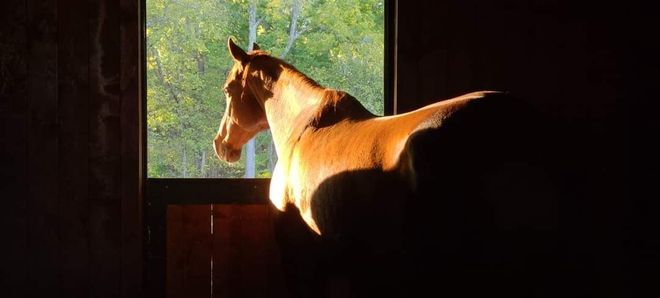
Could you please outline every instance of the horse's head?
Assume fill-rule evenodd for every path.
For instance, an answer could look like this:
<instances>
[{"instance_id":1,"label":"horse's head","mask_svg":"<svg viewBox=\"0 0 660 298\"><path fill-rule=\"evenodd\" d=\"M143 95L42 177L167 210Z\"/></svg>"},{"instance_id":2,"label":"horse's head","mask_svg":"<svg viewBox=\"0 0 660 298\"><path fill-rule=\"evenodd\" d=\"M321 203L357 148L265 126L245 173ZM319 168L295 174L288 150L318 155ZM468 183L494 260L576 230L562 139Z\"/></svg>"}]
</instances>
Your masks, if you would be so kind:
<instances>
[{"instance_id":1,"label":"horse's head","mask_svg":"<svg viewBox=\"0 0 660 298\"><path fill-rule=\"evenodd\" d=\"M225 84L223 88L226 99L226 109L221 121L219 129L214 141L214 149L218 158L228 162L235 162L240 158L242 147L247 142L259 132L269 127L268 125L262 102L260 103L249 81L257 79L249 75L250 69L249 64L252 58L251 53L247 53L233 42L230 38L227 43L229 51L234 60L234 64L228 76ZM258 46L254 44L254 50L258 50Z\"/></svg>"}]
</instances>

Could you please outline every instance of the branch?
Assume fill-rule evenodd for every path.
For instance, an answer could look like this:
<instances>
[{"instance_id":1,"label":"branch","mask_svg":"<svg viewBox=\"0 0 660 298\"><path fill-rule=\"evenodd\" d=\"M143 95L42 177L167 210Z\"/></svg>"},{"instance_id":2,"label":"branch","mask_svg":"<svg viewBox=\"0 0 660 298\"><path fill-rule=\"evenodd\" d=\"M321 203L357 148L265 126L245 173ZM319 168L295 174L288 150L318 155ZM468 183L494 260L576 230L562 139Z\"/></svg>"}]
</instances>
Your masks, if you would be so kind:
<instances>
[{"instance_id":1,"label":"branch","mask_svg":"<svg viewBox=\"0 0 660 298\"><path fill-rule=\"evenodd\" d=\"M170 94L171 98L178 104L180 102L176 93L174 90L174 88L170 83L165 80L165 76L158 52L154 47L151 48L152 52L153 57L154 56L156 64L156 72L157 76L162 84L164 85Z\"/></svg>"},{"instance_id":2,"label":"branch","mask_svg":"<svg viewBox=\"0 0 660 298\"><path fill-rule=\"evenodd\" d=\"M305 29L299 31L297 28L297 22L302 8L303 2L299 0L294 0L292 4L291 13L291 20L290 24L289 37L285 48L280 57L282 60L286 56L292 47L295 41Z\"/></svg>"},{"instance_id":3,"label":"branch","mask_svg":"<svg viewBox=\"0 0 660 298\"><path fill-rule=\"evenodd\" d=\"M302 29L298 30L295 34L295 39L299 38L302 34L308 31L309 31L309 27L303 27Z\"/></svg>"}]
</instances>

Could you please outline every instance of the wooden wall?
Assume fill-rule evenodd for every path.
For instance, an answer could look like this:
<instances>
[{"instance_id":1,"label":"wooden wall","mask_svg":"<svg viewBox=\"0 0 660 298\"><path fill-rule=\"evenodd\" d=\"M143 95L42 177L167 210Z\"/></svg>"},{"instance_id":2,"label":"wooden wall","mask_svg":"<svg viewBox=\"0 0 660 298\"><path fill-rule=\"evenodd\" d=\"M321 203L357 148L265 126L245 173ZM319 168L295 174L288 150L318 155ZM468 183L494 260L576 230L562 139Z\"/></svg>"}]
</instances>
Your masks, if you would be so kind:
<instances>
[{"instance_id":1,"label":"wooden wall","mask_svg":"<svg viewBox=\"0 0 660 298\"><path fill-rule=\"evenodd\" d=\"M170 204L167 209L167 274L166 297L290 297L284 283L281 257L277 245L274 224L277 211L271 204L216 204L178 205Z\"/></svg>"},{"instance_id":2,"label":"wooden wall","mask_svg":"<svg viewBox=\"0 0 660 298\"><path fill-rule=\"evenodd\" d=\"M2 153L0 231L3 239L0 257L0 296L9 297L61 296L66 297L142 297L142 234L140 190L139 60L138 1L30 0L3 0L0 9L0 110ZM626 200L626 140L636 142L638 138L627 135L626 124L653 128L654 111L637 106L657 91L657 60L646 59L657 54L646 38L655 36L653 11L626 1L625 5L562 0L512 1L453 0L449 1L399 1L397 93L400 113L433 101L480 89L508 90L562 124L584 133L584 140L571 146L592 152L582 172L586 189L584 205L602 227L597 243L614 247L591 252L592 263L609 272L627 267L630 262L644 263L650 271L658 258L652 253L608 260L606 254L634 248L654 253L657 242L633 239L634 234L654 235L643 214L651 214L651 205L642 200ZM610 275L603 281L617 283L617 278L634 279L635 274L628 276ZM639 152L653 153L651 145ZM647 213L634 213L631 208L639 208ZM631 226L648 226L633 232Z\"/></svg>"},{"instance_id":3,"label":"wooden wall","mask_svg":"<svg viewBox=\"0 0 660 298\"><path fill-rule=\"evenodd\" d=\"M2 2L2 30L0 104L2 152L2 211L0 216L3 236L0 272L1 297L140 297L142 278L142 238L140 187L140 108L138 66L138 2L130 0L102 1L11 0Z\"/></svg>"},{"instance_id":4,"label":"wooden wall","mask_svg":"<svg viewBox=\"0 0 660 298\"><path fill-rule=\"evenodd\" d=\"M575 237L575 250L582 250L575 262L587 267L588 276L596 277L604 296L626 296L641 291L639 286L651 272L658 273L660 243L651 236L655 216L647 211L659 206L648 195L657 192L650 174L656 170L658 146L650 144L649 137L656 134L659 128L655 108L650 108L648 102L657 101L660 78L659 49L648 39L657 35L658 21L648 6L635 1L626 2L541 0L529 1L507 0L499 1L450 0L446 1L398 1L398 30L397 99L399 112L404 112L429 103L478 90L497 90L506 91L537 109L566 132L565 138L555 146L574 152L573 163L566 165L566 174L574 179L571 191L577 200L561 207L573 213L566 221L590 226L584 237ZM578 225L567 225L564 234L576 233ZM637 172L632 179L631 163L647 170Z\"/></svg>"},{"instance_id":5,"label":"wooden wall","mask_svg":"<svg viewBox=\"0 0 660 298\"><path fill-rule=\"evenodd\" d=\"M609 131L623 95L625 63L624 54L637 31L629 32L631 25L617 16L617 10L626 11L632 8L602 5L589 5L588 1L467 1L399 1L398 67L399 71L399 109L406 111L425 103L458 95L469 91L486 89L508 91L528 101L545 112L563 121L584 124L594 131Z\"/></svg>"}]
</instances>

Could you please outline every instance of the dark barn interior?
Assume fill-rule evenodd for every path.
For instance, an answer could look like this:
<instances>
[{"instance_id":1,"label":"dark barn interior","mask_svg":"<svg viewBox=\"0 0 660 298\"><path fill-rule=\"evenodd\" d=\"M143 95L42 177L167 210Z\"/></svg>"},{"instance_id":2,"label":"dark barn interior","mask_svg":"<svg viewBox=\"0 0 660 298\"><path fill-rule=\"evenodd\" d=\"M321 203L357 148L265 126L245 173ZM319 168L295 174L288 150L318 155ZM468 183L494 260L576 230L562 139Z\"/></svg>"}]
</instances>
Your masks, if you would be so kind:
<instances>
[{"instance_id":1,"label":"dark barn interior","mask_svg":"<svg viewBox=\"0 0 660 298\"><path fill-rule=\"evenodd\" d=\"M0 115L2 123L2 247L0 255L0 297L151 297L145 281L147 274L143 196L144 189L141 118L142 79L140 73L140 0L61 1L53 0L2 0ZM652 145L631 153L631 148L643 139L629 133L632 127L652 129L653 110L644 108L643 101L658 93L657 52L647 39L658 35L651 9L630 2L532 1L397 1L395 110L405 112L423 105L476 90L505 90L528 103L569 133L557 147L574 153L571 163L558 160L574 178L570 217L579 227L564 226L575 249L573 268L569 268L575 296L634 297L649 294L642 289L654 272L658 274L657 235L649 225L653 214L645 188L629 184L629 165L654 152ZM249 216L265 217L269 212L250 208L240 211ZM554 295L527 288L526 297L550 297ZM636 179L638 185L652 185L651 179ZM171 217L181 216L181 209L172 206ZM268 230L254 225L249 231ZM231 206L222 211L232 213Z\"/></svg>"}]
</instances>

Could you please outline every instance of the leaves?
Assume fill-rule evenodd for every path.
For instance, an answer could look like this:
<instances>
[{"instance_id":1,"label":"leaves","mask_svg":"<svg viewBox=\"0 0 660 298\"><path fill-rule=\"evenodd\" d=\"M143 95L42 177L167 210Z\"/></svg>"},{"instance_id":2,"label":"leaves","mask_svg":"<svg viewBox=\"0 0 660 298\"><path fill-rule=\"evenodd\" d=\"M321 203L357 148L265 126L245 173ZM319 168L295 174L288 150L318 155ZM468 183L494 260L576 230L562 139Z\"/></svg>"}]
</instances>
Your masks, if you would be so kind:
<instances>
[{"instance_id":1,"label":"leaves","mask_svg":"<svg viewBox=\"0 0 660 298\"><path fill-rule=\"evenodd\" d=\"M213 152L212 143L225 107L225 100L220 88L232 63L225 46L226 38L232 36L237 43L246 48L248 37L248 0L147 0L147 133L148 177L242 177L245 170L243 162L231 165L220 162ZM285 59L324 86L346 91L360 100L371 112L383 114L383 55L384 43L383 0L354 1L346 0L305 0L297 23L299 35L287 54ZM257 1L258 10L257 44L278 57L287 47L292 6L295 0ZM262 133L256 137L256 174L261 177L268 177L268 147L270 143L270 133Z\"/></svg>"}]
</instances>

